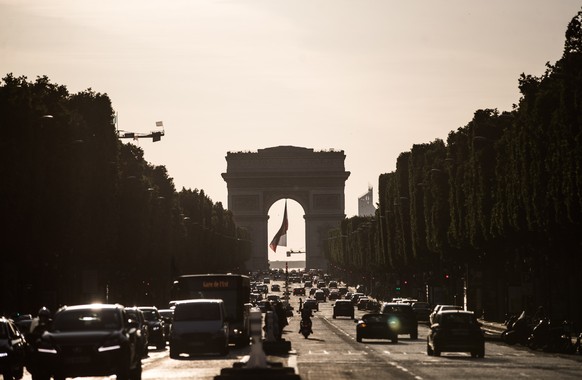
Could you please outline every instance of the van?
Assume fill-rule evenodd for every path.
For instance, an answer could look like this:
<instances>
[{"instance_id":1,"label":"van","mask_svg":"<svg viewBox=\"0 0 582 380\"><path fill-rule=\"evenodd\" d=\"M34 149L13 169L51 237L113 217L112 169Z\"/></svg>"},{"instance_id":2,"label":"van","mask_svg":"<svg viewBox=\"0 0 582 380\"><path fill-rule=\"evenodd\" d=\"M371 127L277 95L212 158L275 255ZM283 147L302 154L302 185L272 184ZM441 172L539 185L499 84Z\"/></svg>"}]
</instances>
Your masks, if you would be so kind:
<instances>
[{"instance_id":1,"label":"van","mask_svg":"<svg viewBox=\"0 0 582 380\"><path fill-rule=\"evenodd\" d=\"M177 359L182 353L191 354L197 353L216 352L223 356L228 354L229 346L229 329L226 311L223 300L219 299L193 299L189 300L177 301L174 310L174 317L169 341L170 349L170 358Z\"/></svg>"}]
</instances>

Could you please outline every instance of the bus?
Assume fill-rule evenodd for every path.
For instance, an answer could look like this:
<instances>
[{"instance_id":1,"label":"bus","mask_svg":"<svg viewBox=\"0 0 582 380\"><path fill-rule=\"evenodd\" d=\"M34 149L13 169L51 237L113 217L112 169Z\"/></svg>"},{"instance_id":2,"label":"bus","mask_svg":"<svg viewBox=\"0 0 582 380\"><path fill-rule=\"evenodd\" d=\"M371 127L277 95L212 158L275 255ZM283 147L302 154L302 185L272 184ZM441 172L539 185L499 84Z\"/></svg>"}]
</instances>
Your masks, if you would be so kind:
<instances>
[{"instance_id":1,"label":"bus","mask_svg":"<svg viewBox=\"0 0 582 380\"><path fill-rule=\"evenodd\" d=\"M171 290L171 300L170 305L177 301L192 299L223 299L227 314L227 319L229 323L229 342L238 346L248 345L250 341L249 311L251 306L250 301L250 277L244 275L230 274L199 274L181 275L174 281Z\"/></svg>"}]
</instances>

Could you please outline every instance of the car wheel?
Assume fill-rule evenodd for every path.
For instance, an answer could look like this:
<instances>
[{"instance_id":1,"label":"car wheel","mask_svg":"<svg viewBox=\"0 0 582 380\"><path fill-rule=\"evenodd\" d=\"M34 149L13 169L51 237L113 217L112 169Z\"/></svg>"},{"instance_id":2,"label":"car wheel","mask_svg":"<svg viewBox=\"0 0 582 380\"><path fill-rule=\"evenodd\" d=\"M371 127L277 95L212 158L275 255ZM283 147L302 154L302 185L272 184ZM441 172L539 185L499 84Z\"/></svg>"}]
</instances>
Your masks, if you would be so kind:
<instances>
[{"instance_id":1,"label":"car wheel","mask_svg":"<svg viewBox=\"0 0 582 380\"><path fill-rule=\"evenodd\" d=\"M418 333L417 331L415 332L410 334L410 338L413 340L419 339L418 338Z\"/></svg>"},{"instance_id":2,"label":"car wheel","mask_svg":"<svg viewBox=\"0 0 582 380\"><path fill-rule=\"evenodd\" d=\"M165 341L164 343L161 343L156 346L157 349L160 350L164 350L166 347Z\"/></svg>"},{"instance_id":3,"label":"car wheel","mask_svg":"<svg viewBox=\"0 0 582 380\"><path fill-rule=\"evenodd\" d=\"M336 315L335 314L331 317L334 319L336 319Z\"/></svg>"},{"instance_id":4,"label":"car wheel","mask_svg":"<svg viewBox=\"0 0 582 380\"><path fill-rule=\"evenodd\" d=\"M398 337L397 335L395 336L391 339L392 343L396 344L397 342L398 344Z\"/></svg>"},{"instance_id":5,"label":"car wheel","mask_svg":"<svg viewBox=\"0 0 582 380\"><path fill-rule=\"evenodd\" d=\"M170 347L169 357L172 359L178 359L180 354L176 349L171 346Z\"/></svg>"},{"instance_id":6,"label":"car wheel","mask_svg":"<svg viewBox=\"0 0 582 380\"><path fill-rule=\"evenodd\" d=\"M429 356L433 356L434 354L434 352L430 345L430 344L427 343L427 355Z\"/></svg>"},{"instance_id":7,"label":"car wheel","mask_svg":"<svg viewBox=\"0 0 582 380\"><path fill-rule=\"evenodd\" d=\"M438 349L434 349L433 354L434 352L434 356L439 356L441 355L441 351L437 350Z\"/></svg>"},{"instance_id":8,"label":"car wheel","mask_svg":"<svg viewBox=\"0 0 582 380\"><path fill-rule=\"evenodd\" d=\"M362 342L362 338L358 335L356 338L357 343L358 342Z\"/></svg>"}]
</instances>

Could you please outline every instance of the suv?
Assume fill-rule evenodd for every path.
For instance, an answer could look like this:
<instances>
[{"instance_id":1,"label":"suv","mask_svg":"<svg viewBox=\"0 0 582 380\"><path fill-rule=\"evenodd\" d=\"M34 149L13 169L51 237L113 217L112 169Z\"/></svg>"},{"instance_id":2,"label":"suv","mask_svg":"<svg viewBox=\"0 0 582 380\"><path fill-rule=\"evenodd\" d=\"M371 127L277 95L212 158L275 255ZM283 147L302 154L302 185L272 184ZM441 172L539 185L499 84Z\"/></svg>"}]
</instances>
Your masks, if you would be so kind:
<instances>
[{"instance_id":1,"label":"suv","mask_svg":"<svg viewBox=\"0 0 582 380\"><path fill-rule=\"evenodd\" d=\"M333 317L334 319L339 316L343 316L350 317L350 319L354 319L354 307L350 300L337 300L333 305Z\"/></svg>"},{"instance_id":2,"label":"suv","mask_svg":"<svg viewBox=\"0 0 582 380\"><path fill-rule=\"evenodd\" d=\"M158 350L165 349L166 345L166 338L164 334L164 322L161 316L158 311L157 307L142 306L137 307L143 312L146 321L148 332L148 345L155 345Z\"/></svg>"},{"instance_id":3,"label":"suv","mask_svg":"<svg viewBox=\"0 0 582 380\"><path fill-rule=\"evenodd\" d=\"M137 334L138 326L137 322L130 321L123 306L116 304L88 304L86 305L64 306L55 313L52 326L48 331L44 333L37 347L39 367L42 371L41 378L56 378L116 375L118 379L140 380L142 371L141 355Z\"/></svg>"},{"instance_id":4,"label":"suv","mask_svg":"<svg viewBox=\"0 0 582 380\"><path fill-rule=\"evenodd\" d=\"M24 337L12 320L8 319L4 317L0 317L0 373L4 375L4 379L19 379L23 377L24 371L26 344Z\"/></svg>"},{"instance_id":5,"label":"suv","mask_svg":"<svg viewBox=\"0 0 582 380\"><path fill-rule=\"evenodd\" d=\"M416 315L411 305L411 304L386 302L382 305L381 310L381 314L387 314L393 316L397 318L399 323L396 331L399 335L406 334L410 334L411 339L418 339L418 325Z\"/></svg>"}]
</instances>

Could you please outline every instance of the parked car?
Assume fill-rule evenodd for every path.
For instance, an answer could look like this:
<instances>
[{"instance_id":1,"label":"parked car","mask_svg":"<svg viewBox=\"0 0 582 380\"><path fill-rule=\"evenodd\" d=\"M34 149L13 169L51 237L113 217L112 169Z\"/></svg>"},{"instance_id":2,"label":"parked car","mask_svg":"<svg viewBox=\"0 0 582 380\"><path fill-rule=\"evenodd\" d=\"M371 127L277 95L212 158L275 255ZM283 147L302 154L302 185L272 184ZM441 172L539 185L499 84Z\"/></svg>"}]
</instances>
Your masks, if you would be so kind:
<instances>
[{"instance_id":1,"label":"parked car","mask_svg":"<svg viewBox=\"0 0 582 380\"><path fill-rule=\"evenodd\" d=\"M479 324L473 312L456 310L446 310L439 312L438 322L432 325L429 333L427 337L427 354L430 356L439 356L443 352L470 352L471 356L483 358L485 354L485 345L484 336Z\"/></svg>"},{"instance_id":2,"label":"parked car","mask_svg":"<svg viewBox=\"0 0 582 380\"><path fill-rule=\"evenodd\" d=\"M435 307L429 316L429 325L431 325L436 322L435 321L435 316L442 310L462 310L462 307L454 305L440 304L435 306Z\"/></svg>"},{"instance_id":3,"label":"parked car","mask_svg":"<svg viewBox=\"0 0 582 380\"><path fill-rule=\"evenodd\" d=\"M142 311L136 307L129 307L125 309L127 317L138 324L136 333L138 337L138 346L140 350L142 359L143 358L147 357L149 353L149 348L148 337L149 331L145 317Z\"/></svg>"},{"instance_id":4,"label":"parked car","mask_svg":"<svg viewBox=\"0 0 582 380\"><path fill-rule=\"evenodd\" d=\"M369 313L362 316L360 320L356 320L356 338L357 342L362 342L363 339L386 339L391 340L393 344L398 342L398 334L396 330L397 321L394 320L390 315L379 313Z\"/></svg>"},{"instance_id":5,"label":"parked car","mask_svg":"<svg viewBox=\"0 0 582 380\"><path fill-rule=\"evenodd\" d=\"M354 307L350 300L338 300L332 305L333 309L333 317L334 319L339 316L344 316L349 317L354 320Z\"/></svg>"},{"instance_id":6,"label":"parked car","mask_svg":"<svg viewBox=\"0 0 582 380\"><path fill-rule=\"evenodd\" d=\"M24 335L18 328L12 320L4 317L0 317L0 374L2 374L5 379L21 379L24 373L25 359L27 347Z\"/></svg>"},{"instance_id":7,"label":"parked car","mask_svg":"<svg viewBox=\"0 0 582 380\"><path fill-rule=\"evenodd\" d=\"M37 347L39 362L39 367L42 371L40 378L47 378L52 377L62 379L68 377L105 376L116 375L118 379L126 379L137 380L141 379L142 366L138 335L138 323L129 319L123 306L116 304L89 304L85 305L64 306L55 313L51 329L44 333Z\"/></svg>"},{"instance_id":8,"label":"parked car","mask_svg":"<svg viewBox=\"0 0 582 380\"><path fill-rule=\"evenodd\" d=\"M143 312L147 324L148 332L148 345L152 346L156 346L157 350L165 349L166 345L166 337L164 334L164 322L161 316L158 311L157 307L153 306L139 306L138 308Z\"/></svg>"},{"instance_id":9,"label":"parked car","mask_svg":"<svg viewBox=\"0 0 582 380\"><path fill-rule=\"evenodd\" d=\"M419 321L429 321L429 317L431 312L431 309L429 303L425 302L414 302L413 304L412 302L412 307L415 313L416 313L417 319Z\"/></svg>"},{"instance_id":10,"label":"parked car","mask_svg":"<svg viewBox=\"0 0 582 380\"><path fill-rule=\"evenodd\" d=\"M181 353L193 354L203 352L217 352L221 355L227 355L229 351L229 326L224 301L220 299L193 299L177 302L174 311L174 319L170 339L170 358L175 359L179 358Z\"/></svg>"},{"instance_id":11,"label":"parked car","mask_svg":"<svg viewBox=\"0 0 582 380\"><path fill-rule=\"evenodd\" d=\"M418 339L418 325L415 313L410 304L386 302L381 306L381 313L393 316L397 322L396 326L396 332L400 335L405 334L409 334L411 339Z\"/></svg>"},{"instance_id":12,"label":"parked car","mask_svg":"<svg viewBox=\"0 0 582 380\"><path fill-rule=\"evenodd\" d=\"M278 284L272 284L271 287L271 291L276 292L282 291L281 290L280 285Z\"/></svg>"}]
</instances>

